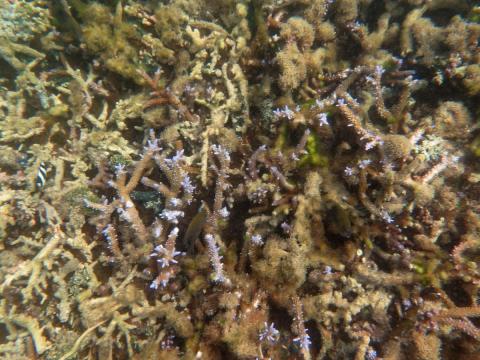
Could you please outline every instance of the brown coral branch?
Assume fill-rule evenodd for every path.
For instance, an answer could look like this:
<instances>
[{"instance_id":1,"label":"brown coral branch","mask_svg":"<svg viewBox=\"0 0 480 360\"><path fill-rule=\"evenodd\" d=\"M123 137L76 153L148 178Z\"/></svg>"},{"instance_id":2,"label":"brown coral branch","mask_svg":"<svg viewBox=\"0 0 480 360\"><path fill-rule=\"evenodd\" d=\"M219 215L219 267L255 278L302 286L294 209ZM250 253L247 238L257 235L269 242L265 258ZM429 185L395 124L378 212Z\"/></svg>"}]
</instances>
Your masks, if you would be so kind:
<instances>
[{"instance_id":1,"label":"brown coral branch","mask_svg":"<svg viewBox=\"0 0 480 360\"><path fill-rule=\"evenodd\" d=\"M472 236L466 235L459 244L455 246L452 252L452 257L455 265L455 269L461 274L467 275L469 271L468 267L465 265L465 261L463 256L462 256L464 252L474 247L478 246L478 239L476 236Z\"/></svg>"},{"instance_id":2,"label":"brown coral branch","mask_svg":"<svg viewBox=\"0 0 480 360\"><path fill-rule=\"evenodd\" d=\"M158 83L159 83L161 71L156 72L153 78L143 71L139 71L139 73L143 78L146 82L153 90L151 94L154 97L145 104L144 107L146 109L154 106L167 104L172 106L190 122L194 123L198 121L198 118L191 113L187 107L180 100L180 99L167 88L161 88Z\"/></svg>"},{"instance_id":3,"label":"brown coral branch","mask_svg":"<svg viewBox=\"0 0 480 360\"><path fill-rule=\"evenodd\" d=\"M438 321L442 321L441 322L449 325L469 335L478 340L480 340L480 330L476 327L469 321L462 319L455 319L448 317L446 318L438 319Z\"/></svg>"},{"instance_id":4,"label":"brown coral branch","mask_svg":"<svg viewBox=\"0 0 480 360\"><path fill-rule=\"evenodd\" d=\"M373 81L375 92L375 103L378 113L383 119L390 122L393 117L392 113L386 108L383 97L381 82L382 75L384 71L380 65L375 68Z\"/></svg>"},{"instance_id":5,"label":"brown coral branch","mask_svg":"<svg viewBox=\"0 0 480 360\"><path fill-rule=\"evenodd\" d=\"M218 220L221 216L221 212L224 200L224 192L230 185L227 181L228 176L227 172L229 168L230 164L230 156L228 150L222 146L212 145L212 151L217 158L220 166L218 168L214 165L212 165L212 169L216 171L218 176L216 182L214 200L213 209L209 216L208 223L210 227L209 232L216 234L218 227Z\"/></svg>"},{"instance_id":6,"label":"brown coral branch","mask_svg":"<svg viewBox=\"0 0 480 360\"><path fill-rule=\"evenodd\" d=\"M168 199L170 198L175 197L176 194L168 188L165 184L158 182L156 182L146 177L141 178L141 183L146 186L156 190L157 191L163 195Z\"/></svg>"},{"instance_id":7,"label":"brown coral branch","mask_svg":"<svg viewBox=\"0 0 480 360\"><path fill-rule=\"evenodd\" d=\"M467 317L476 317L480 316L480 306L474 306L472 307L457 307L444 310L437 314L432 318L437 320L446 318Z\"/></svg>"},{"instance_id":8,"label":"brown coral branch","mask_svg":"<svg viewBox=\"0 0 480 360\"><path fill-rule=\"evenodd\" d=\"M155 152L159 150L155 143L148 147L143 155L142 159L138 161L129 180L127 181L127 173L123 168L119 168L117 172L117 178L113 185L116 189L124 206L121 208L121 215L123 219L131 223L136 232L137 232L139 245L146 244L149 234L130 196L130 194L140 181L152 158Z\"/></svg>"},{"instance_id":9,"label":"brown coral branch","mask_svg":"<svg viewBox=\"0 0 480 360\"><path fill-rule=\"evenodd\" d=\"M294 342L298 343L302 353L304 360L310 360L311 358L309 347L311 343L310 338L306 330L304 323L303 311L303 307L300 298L296 294L293 299L293 304L295 316L293 324L293 331L298 337L294 339Z\"/></svg>"},{"instance_id":10,"label":"brown coral branch","mask_svg":"<svg viewBox=\"0 0 480 360\"><path fill-rule=\"evenodd\" d=\"M117 233L113 225L109 224L103 231L104 236L106 237L109 243L109 246L113 254L116 258L120 260L123 259L123 255L120 248Z\"/></svg>"},{"instance_id":11,"label":"brown coral branch","mask_svg":"<svg viewBox=\"0 0 480 360\"><path fill-rule=\"evenodd\" d=\"M348 126L352 127L360 138L361 140L365 139L369 142L376 143L380 140L372 133L371 133L363 128L360 118L354 113L346 103L344 99L340 99L337 103L337 107L342 115L347 121L349 123Z\"/></svg>"},{"instance_id":12,"label":"brown coral branch","mask_svg":"<svg viewBox=\"0 0 480 360\"><path fill-rule=\"evenodd\" d=\"M128 196L138 184L143 175L145 171L148 167L151 159L152 159L154 153L154 149L148 149L144 154L141 160L137 163L131 176L128 182L125 185L125 179L126 173L121 173L119 177L123 178L120 182L126 186L118 189L120 197L125 195Z\"/></svg>"}]
</instances>

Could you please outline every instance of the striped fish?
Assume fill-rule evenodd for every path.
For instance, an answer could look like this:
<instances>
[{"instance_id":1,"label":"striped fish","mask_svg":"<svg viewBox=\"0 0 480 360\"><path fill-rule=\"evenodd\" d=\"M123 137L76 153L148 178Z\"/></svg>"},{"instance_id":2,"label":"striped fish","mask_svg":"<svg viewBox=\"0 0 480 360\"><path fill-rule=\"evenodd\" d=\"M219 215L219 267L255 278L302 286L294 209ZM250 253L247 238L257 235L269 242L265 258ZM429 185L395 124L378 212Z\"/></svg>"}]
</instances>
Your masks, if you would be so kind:
<instances>
[{"instance_id":1,"label":"striped fish","mask_svg":"<svg viewBox=\"0 0 480 360\"><path fill-rule=\"evenodd\" d=\"M41 188L45 185L47 172L46 166L44 162L41 162L38 169L35 183L36 183L37 188Z\"/></svg>"}]
</instances>

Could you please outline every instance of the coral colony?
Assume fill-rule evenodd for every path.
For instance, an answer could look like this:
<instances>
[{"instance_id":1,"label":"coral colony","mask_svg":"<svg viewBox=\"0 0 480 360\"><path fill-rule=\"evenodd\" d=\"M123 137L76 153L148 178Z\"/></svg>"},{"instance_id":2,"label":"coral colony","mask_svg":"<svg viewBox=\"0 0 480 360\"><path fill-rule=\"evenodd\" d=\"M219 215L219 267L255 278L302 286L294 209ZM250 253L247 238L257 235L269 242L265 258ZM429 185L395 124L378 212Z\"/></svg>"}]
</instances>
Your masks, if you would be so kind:
<instances>
[{"instance_id":1,"label":"coral colony","mask_svg":"<svg viewBox=\"0 0 480 360\"><path fill-rule=\"evenodd\" d=\"M1 0L0 15L0 358L20 360L129 359L222 359L417 360L479 359L480 343L480 7L477 1L453 0Z\"/></svg>"}]
</instances>

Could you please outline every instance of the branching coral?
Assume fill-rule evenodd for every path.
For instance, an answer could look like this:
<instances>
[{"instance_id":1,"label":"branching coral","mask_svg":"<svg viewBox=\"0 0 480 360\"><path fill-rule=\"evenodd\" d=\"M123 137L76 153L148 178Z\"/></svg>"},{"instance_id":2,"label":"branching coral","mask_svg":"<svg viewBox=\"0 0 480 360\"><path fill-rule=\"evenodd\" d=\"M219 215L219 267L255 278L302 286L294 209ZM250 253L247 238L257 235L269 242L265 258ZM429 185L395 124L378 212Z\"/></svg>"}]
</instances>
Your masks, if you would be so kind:
<instances>
[{"instance_id":1,"label":"branching coral","mask_svg":"<svg viewBox=\"0 0 480 360\"><path fill-rule=\"evenodd\" d=\"M24 69L27 65L25 61L22 57L28 57L32 60L44 57L43 49L36 49L29 46L29 43L52 30L51 17L48 10L45 7L44 1L23 1L4 2L0 6L0 34L0 57L10 64L15 70L20 71Z\"/></svg>"}]
</instances>

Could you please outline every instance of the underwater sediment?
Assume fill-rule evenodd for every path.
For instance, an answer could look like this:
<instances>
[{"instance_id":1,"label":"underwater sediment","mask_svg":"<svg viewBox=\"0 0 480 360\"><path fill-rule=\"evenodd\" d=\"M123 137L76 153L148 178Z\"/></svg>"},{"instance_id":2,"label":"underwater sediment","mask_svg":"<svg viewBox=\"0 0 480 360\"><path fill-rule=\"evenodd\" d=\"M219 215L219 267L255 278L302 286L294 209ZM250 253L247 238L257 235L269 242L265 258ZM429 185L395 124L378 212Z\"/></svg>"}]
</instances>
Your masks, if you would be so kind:
<instances>
[{"instance_id":1,"label":"underwater sediment","mask_svg":"<svg viewBox=\"0 0 480 360\"><path fill-rule=\"evenodd\" d=\"M476 1L458 0L144 0L6 0L0 1L0 359L389 359L479 359L480 350L480 7Z\"/></svg>"}]
</instances>

